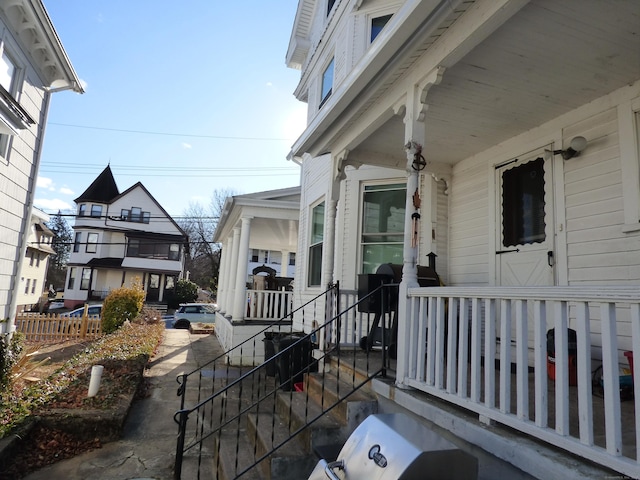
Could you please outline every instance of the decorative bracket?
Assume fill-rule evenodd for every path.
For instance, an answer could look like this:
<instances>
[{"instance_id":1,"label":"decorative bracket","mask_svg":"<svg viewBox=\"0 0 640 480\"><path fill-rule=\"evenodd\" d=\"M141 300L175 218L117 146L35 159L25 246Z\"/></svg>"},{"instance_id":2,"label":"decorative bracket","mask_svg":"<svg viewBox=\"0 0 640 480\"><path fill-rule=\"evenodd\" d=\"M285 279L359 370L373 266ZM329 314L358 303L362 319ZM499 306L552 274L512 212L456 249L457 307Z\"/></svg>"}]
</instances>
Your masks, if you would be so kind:
<instances>
[{"instance_id":1,"label":"decorative bracket","mask_svg":"<svg viewBox=\"0 0 640 480\"><path fill-rule=\"evenodd\" d=\"M432 86L440 84L446 69L444 66L438 66L431 71L418 85L419 92L419 100L421 107L417 117L419 121L423 122L426 115L426 111L428 110L427 97L428 93Z\"/></svg>"}]
</instances>

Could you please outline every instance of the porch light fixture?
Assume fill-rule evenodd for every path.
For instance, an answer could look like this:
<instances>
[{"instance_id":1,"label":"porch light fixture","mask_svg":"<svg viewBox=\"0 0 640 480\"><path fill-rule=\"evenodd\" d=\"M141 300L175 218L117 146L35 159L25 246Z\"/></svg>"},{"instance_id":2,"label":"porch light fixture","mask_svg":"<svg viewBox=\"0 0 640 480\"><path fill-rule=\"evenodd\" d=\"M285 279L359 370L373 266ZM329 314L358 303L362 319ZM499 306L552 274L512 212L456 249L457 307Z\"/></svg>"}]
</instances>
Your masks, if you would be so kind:
<instances>
[{"instance_id":1,"label":"porch light fixture","mask_svg":"<svg viewBox=\"0 0 640 480\"><path fill-rule=\"evenodd\" d=\"M560 154L564 160L567 160L580 155L581 151L585 149L587 145L587 141L584 137L580 136L575 136L571 141L569 147L565 150L554 150L553 155Z\"/></svg>"}]
</instances>

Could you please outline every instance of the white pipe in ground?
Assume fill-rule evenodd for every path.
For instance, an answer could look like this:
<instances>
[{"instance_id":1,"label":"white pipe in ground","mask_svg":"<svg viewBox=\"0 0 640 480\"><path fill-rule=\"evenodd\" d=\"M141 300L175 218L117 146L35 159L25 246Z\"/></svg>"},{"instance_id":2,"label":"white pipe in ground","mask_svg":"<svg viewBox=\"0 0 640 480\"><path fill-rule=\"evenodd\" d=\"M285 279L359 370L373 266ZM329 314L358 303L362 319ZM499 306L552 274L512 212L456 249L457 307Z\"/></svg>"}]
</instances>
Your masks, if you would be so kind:
<instances>
[{"instance_id":1,"label":"white pipe in ground","mask_svg":"<svg viewBox=\"0 0 640 480\"><path fill-rule=\"evenodd\" d=\"M95 365L92 367L88 393L88 397L92 397L96 395L100 386L101 378L104 367L101 365Z\"/></svg>"}]
</instances>

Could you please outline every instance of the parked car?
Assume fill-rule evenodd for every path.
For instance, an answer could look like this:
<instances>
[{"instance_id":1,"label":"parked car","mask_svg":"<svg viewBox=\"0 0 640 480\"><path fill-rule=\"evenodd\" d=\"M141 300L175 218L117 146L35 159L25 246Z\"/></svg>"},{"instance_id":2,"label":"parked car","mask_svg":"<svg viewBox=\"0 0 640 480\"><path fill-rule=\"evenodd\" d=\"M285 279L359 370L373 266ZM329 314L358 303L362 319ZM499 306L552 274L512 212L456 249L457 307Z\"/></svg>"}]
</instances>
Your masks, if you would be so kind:
<instances>
[{"instance_id":1,"label":"parked car","mask_svg":"<svg viewBox=\"0 0 640 480\"><path fill-rule=\"evenodd\" d=\"M97 304L93 305L89 305L88 310L88 316L97 316L101 315L102 308L102 304ZM66 313L61 314L61 316L68 317L82 317L84 310L84 306L83 306Z\"/></svg>"},{"instance_id":2,"label":"parked car","mask_svg":"<svg viewBox=\"0 0 640 480\"><path fill-rule=\"evenodd\" d=\"M218 309L217 304L209 303L187 303L185 304L181 304L174 314L173 328L180 329L188 329L192 322L199 323L215 323L215 314Z\"/></svg>"}]
</instances>

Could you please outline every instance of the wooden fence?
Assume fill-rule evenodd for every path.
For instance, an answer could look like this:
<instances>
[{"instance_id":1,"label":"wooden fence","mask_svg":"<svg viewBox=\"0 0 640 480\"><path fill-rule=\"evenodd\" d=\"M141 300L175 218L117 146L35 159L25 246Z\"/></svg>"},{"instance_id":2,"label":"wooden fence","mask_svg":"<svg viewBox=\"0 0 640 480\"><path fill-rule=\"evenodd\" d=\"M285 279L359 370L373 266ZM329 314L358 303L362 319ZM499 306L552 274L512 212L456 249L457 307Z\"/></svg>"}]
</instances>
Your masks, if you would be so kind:
<instances>
[{"instance_id":1,"label":"wooden fence","mask_svg":"<svg viewBox=\"0 0 640 480\"><path fill-rule=\"evenodd\" d=\"M47 342L61 342L69 340L86 339L94 339L102 336L101 323L101 317L97 315L91 316L86 314L80 317L74 317L64 316L60 314L42 314L30 312L24 312L16 315L16 330L23 333L26 337L26 341Z\"/></svg>"}]
</instances>

